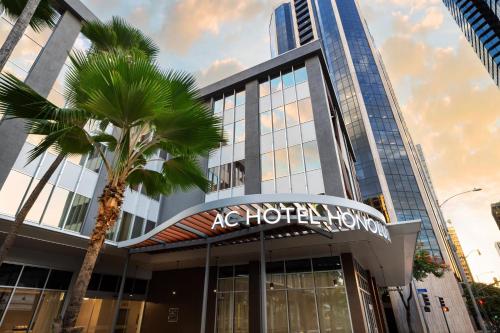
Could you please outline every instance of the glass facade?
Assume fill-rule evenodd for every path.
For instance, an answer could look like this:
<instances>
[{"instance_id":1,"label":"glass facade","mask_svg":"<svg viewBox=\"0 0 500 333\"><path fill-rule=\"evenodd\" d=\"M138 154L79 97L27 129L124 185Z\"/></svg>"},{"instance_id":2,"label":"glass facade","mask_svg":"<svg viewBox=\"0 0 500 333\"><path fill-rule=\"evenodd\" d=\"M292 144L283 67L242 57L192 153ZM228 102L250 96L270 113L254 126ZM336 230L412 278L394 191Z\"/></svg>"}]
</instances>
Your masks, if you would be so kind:
<instances>
[{"instance_id":1,"label":"glass facade","mask_svg":"<svg viewBox=\"0 0 500 333\"><path fill-rule=\"evenodd\" d=\"M70 282L72 276L71 272L50 269L42 267L26 266L4 263L0 268L0 333L21 332L47 332L51 331L53 321L60 313L65 294Z\"/></svg>"},{"instance_id":2,"label":"glass facade","mask_svg":"<svg viewBox=\"0 0 500 333\"><path fill-rule=\"evenodd\" d=\"M294 31L292 15L291 16L292 10L290 3L283 3L277 7L274 11L273 16L271 20L270 27L270 36L272 43L271 50L272 56L278 55L293 49L296 47L296 44Z\"/></svg>"},{"instance_id":3,"label":"glass facade","mask_svg":"<svg viewBox=\"0 0 500 333\"><path fill-rule=\"evenodd\" d=\"M385 177L377 173L366 127L370 126L383 169L397 219L401 221L418 219L422 221L423 229L420 234L419 242L422 248L427 250L435 257L442 258L433 229L404 144L402 136L409 135L399 130L396 118L398 111L391 103L397 104L391 92L387 92L385 84L390 88L390 83L384 72L379 69L356 4L354 0L338 1L327 1L313 0L311 3L317 30L323 45L330 76L336 93L356 158L355 169L363 201L375 207L389 217L385 198L382 192L380 177ZM362 115L364 111L363 104L366 108L369 124L364 123ZM303 5L303 1L294 0L295 8Z\"/></svg>"},{"instance_id":4,"label":"glass facade","mask_svg":"<svg viewBox=\"0 0 500 333\"><path fill-rule=\"evenodd\" d=\"M306 259L286 261L268 262L266 266L267 282L267 329L269 333L298 332L352 332L350 315L342 269L339 256L322 258Z\"/></svg>"},{"instance_id":5,"label":"glass facade","mask_svg":"<svg viewBox=\"0 0 500 333\"><path fill-rule=\"evenodd\" d=\"M248 319L249 309L249 279L248 266L229 266L218 268L216 296L216 333L245 333L249 332L249 323Z\"/></svg>"},{"instance_id":6,"label":"glass facade","mask_svg":"<svg viewBox=\"0 0 500 333\"><path fill-rule=\"evenodd\" d=\"M497 0L481 0L477 1L469 0L442 0L447 7L469 42L487 70L493 79L496 85L500 87L500 26L499 22L500 18L500 2Z\"/></svg>"},{"instance_id":7,"label":"glass facade","mask_svg":"<svg viewBox=\"0 0 500 333\"><path fill-rule=\"evenodd\" d=\"M209 157L208 166L208 178L211 182L211 192L206 195L206 201L210 201L244 194L245 166L245 103L246 99L244 89L227 93L214 100L213 105L213 110L215 115L222 118L226 142L218 149L214 150Z\"/></svg>"},{"instance_id":8,"label":"glass facade","mask_svg":"<svg viewBox=\"0 0 500 333\"><path fill-rule=\"evenodd\" d=\"M379 155L385 175L398 221L415 220L422 220L422 229L419 236L419 242L422 248L429 251L431 255L442 259L441 253L419 188L407 152L403 143L402 134L398 127L395 117L396 112L390 104L389 96L384 86L384 80L389 84L387 79L378 69L373 51L370 46L363 24L356 5L354 1L338 1L337 5L357 77L363 97L376 143Z\"/></svg>"},{"instance_id":9,"label":"glass facade","mask_svg":"<svg viewBox=\"0 0 500 333\"><path fill-rule=\"evenodd\" d=\"M259 90L260 151L261 155L261 193L299 193L322 194L324 190L312 108L306 68L298 66L282 72L276 75L260 81Z\"/></svg>"}]
</instances>

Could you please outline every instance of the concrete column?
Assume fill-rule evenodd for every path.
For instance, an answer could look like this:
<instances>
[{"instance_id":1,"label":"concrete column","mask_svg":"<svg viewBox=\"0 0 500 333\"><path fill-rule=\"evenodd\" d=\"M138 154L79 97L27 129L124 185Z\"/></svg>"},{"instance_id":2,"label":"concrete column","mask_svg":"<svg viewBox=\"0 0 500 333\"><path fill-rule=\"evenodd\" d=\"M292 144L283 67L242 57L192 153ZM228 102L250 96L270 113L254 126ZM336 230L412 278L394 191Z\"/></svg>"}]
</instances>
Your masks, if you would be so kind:
<instances>
[{"instance_id":1,"label":"concrete column","mask_svg":"<svg viewBox=\"0 0 500 333\"><path fill-rule=\"evenodd\" d=\"M345 197L345 192L340 162L339 158L342 154L337 148L330 111L326 87L320 61L318 57L314 57L306 60L306 68L308 77L311 100L314 118L317 141L325 190L325 194L334 196Z\"/></svg>"},{"instance_id":2,"label":"concrete column","mask_svg":"<svg viewBox=\"0 0 500 333\"><path fill-rule=\"evenodd\" d=\"M42 50L26 79L25 82L28 85L43 97L48 96L68 56L81 29L82 24L80 20L74 16L68 11L66 11L55 28L51 36ZM0 124L0 138L2 138L2 157L0 160L0 187L3 185L10 171L13 166L24 143L27 137L23 121L19 119L3 121Z\"/></svg>"},{"instance_id":3,"label":"concrete column","mask_svg":"<svg viewBox=\"0 0 500 333\"><path fill-rule=\"evenodd\" d=\"M260 154L260 139L259 116L259 84L257 80L246 83L245 122L245 173L245 194L261 194L261 177Z\"/></svg>"},{"instance_id":4,"label":"concrete column","mask_svg":"<svg viewBox=\"0 0 500 333\"><path fill-rule=\"evenodd\" d=\"M368 332L367 327L364 316L364 310L359 292L355 269L352 254L350 253L341 253L341 259L342 265L345 281L346 290L348 299L351 318L353 332L359 333L363 333Z\"/></svg>"}]
</instances>

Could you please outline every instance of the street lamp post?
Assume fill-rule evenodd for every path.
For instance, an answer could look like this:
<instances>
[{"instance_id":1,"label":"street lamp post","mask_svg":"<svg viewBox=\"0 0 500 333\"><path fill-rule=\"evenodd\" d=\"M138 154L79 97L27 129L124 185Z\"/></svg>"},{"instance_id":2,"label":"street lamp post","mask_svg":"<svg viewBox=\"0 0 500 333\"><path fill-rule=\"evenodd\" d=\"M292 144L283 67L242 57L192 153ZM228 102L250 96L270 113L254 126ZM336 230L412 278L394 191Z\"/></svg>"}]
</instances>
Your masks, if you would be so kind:
<instances>
[{"instance_id":1,"label":"street lamp post","mask_svg":"<svg viewBox=\"0 0 500 333\"><path fill-rule=\"evenodd\" d=\"M462 281L465 285L468 293L471 299L475 314L478 321L480 327L483 332L488 332L480 311L477 305L472 289L468 280L455 247L448 232L443 214L442 213L441 208L445 203L454 198L460 195L473 192L481 191L481 188L474 188L474 189L458 193L450 197L445 200L440 204L437 202L439 208L438 210L442 223L445 235L455 261L459 270Z\"/></svg>"}]
</instances>

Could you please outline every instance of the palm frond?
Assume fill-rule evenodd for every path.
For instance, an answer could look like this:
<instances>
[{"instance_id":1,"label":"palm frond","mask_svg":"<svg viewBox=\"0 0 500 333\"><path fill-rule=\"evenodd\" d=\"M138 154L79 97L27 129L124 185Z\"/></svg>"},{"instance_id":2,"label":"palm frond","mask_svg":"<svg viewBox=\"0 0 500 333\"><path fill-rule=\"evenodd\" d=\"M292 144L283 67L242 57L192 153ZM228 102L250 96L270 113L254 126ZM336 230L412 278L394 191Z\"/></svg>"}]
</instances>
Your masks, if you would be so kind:
<instances>
[{"instance_id":1,"label":"palm frond","mask_svg":"<svg viewBox=\"0 0 500 333\"><path fill-rule=\"evenodd\" d=\"M96 52L102 51L111 52L115 52L120 51L130 53L135 53L144 56L150 60L155 59L159 52L159 48L151 38L145 35L138 29L129 24L123 19L119 17L113 17L111 20L105 23L98 21L89 22L85 24L82 29L82 33L92 42L92 47L91 51Z\"/></svg>"},{"instance_id":2,"label":"palm frond","mask_svg":"<svg viewBox=\"0 0 500 333\"><path fill-rule=\"evenodd\" d=\"M58 15L54 8L51 5L51 0L41 0L30 22L30 26L34 31L38 32L42 31L45 27L54 27L57 22ZM27 3L27 0L0 0L0 5L5 9L5 13L13 20L16 20L21 14Z\"/></svg>"}]
</instances>

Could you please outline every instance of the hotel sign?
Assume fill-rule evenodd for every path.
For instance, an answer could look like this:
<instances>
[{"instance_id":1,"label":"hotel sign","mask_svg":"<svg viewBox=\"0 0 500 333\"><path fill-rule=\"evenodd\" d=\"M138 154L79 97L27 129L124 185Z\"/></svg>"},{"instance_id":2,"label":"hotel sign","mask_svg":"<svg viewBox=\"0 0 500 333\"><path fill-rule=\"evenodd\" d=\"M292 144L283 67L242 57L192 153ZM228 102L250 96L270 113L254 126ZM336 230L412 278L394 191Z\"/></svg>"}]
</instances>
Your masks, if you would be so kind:
<instances>
[{"instance_id":1,"label":"hotel sign","mask_svg":"<svg viewBox=\"0 0 500 333\"><path fill-rule=\"evenodd\" d=\"M266 224L292 224L316 226L328 231L335 232L352 231L356 230L368 232L376 235L390 242L390 235L385 222L376 218L372 217L364 212L351 208L334 207L332 210L325 205L318 205L317 207L295 203L291 208L284 205L276 204L275 207L267 208L230 210L222 213L218 213L213 222L212 229L221 228L236 228L236 227Z\"/></svg>"}]
</instances>

